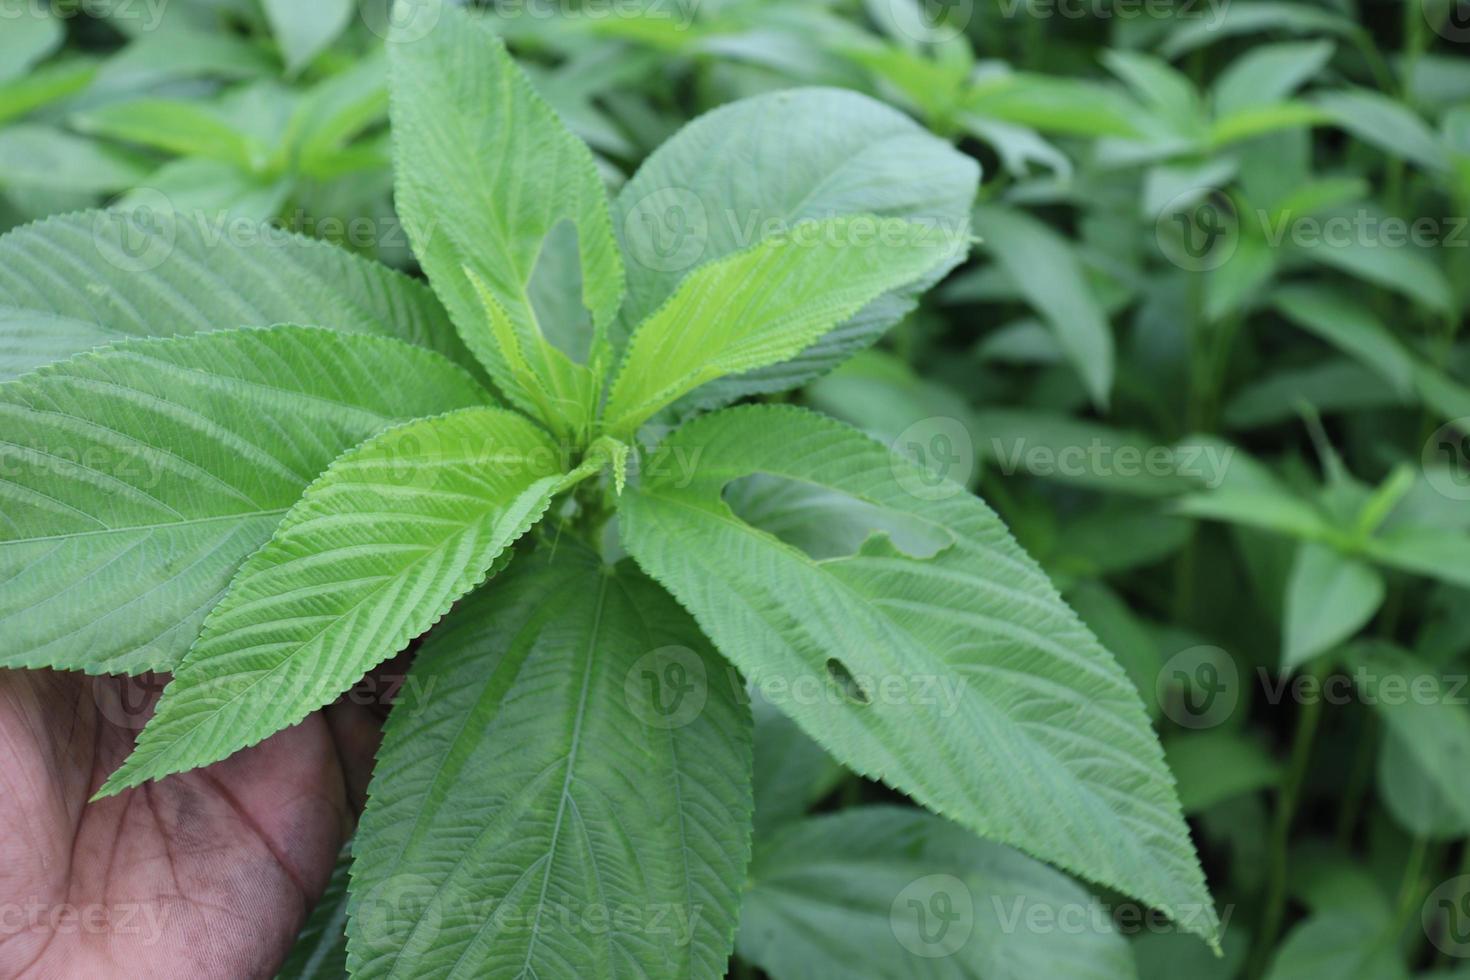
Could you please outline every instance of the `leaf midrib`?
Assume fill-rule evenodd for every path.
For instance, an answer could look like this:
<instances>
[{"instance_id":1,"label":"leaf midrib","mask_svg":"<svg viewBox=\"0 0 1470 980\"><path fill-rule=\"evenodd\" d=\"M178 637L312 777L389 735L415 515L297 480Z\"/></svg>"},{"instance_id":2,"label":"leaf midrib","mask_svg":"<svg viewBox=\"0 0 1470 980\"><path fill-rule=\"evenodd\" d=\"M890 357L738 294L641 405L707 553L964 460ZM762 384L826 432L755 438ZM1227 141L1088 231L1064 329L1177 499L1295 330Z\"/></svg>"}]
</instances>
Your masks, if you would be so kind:
<instances>
[{"instance_id":1,"label":"leaf midrib","mask_svg":"<svg viewBox=\"0 0 1470 980\"><path fill-rule=\"evenodd\" d=\"M556 853L581 743L581 730L584 722L591 682L595 648L602 624L610 578L603 574L600 583L587 645L584 656L586 661L579 696L579 702L570 733L566 772L546 858L546 868L523 964L518 976L525 976L530 967L539 934L540 924L551 877L554 871ZM453 968L457 969L469 947L467 945Z\"/></svg>"}]
</instances>

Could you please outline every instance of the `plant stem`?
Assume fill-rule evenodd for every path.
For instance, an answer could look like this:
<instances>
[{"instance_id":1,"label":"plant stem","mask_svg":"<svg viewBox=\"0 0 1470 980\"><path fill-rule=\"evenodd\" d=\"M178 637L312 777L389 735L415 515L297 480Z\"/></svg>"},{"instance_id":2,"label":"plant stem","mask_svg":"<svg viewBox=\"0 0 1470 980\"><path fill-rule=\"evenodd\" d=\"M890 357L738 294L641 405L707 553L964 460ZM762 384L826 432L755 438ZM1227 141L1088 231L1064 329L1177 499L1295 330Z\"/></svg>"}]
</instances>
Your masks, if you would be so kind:
<instances>
[{"instance_id":1,"label":"plant stem","mask_svg":"<svg viewBox=\"0 0 1470 980\"><path fill-rule=\"evenodd\" d=\"M1428 841L1424 835L1417 835L1413 838L1402 879L1396 906L1394 922L1394 936L1400 935L1413 912L1420 885L1419 880L1422 874Z\"/></svg>"},{"instance_id":2,"label":"plant stem","mask_svg":"<svg viewBox=\"0 0 1470 980\"><path fill-rule=\"evenodd\" d=\"M1293 738L1291 762L1287 777L1278 790L1269 850L1269 874L1261 924L1246 976L1254 980L1263 976L1282 923L1285 907L1289 837L1321 715L1321 698L1315 698L1302 704ZM1306 672L1319 682L1326 676L1327 664L1319 658Z\"/></svg>"},{"instance_id":3,"label":"plant stem","mask_svg":"<svg viewBox=\"0 0 1470 980\"><path fill-rule=\"evenodd\" d=\"M1345 848L1350 845L1366 796L1374 764L1378 742L1377 717L1371 713L1366 715L1347 785L1336 831L1338 844Z\"/></svg>"}]
</instances>

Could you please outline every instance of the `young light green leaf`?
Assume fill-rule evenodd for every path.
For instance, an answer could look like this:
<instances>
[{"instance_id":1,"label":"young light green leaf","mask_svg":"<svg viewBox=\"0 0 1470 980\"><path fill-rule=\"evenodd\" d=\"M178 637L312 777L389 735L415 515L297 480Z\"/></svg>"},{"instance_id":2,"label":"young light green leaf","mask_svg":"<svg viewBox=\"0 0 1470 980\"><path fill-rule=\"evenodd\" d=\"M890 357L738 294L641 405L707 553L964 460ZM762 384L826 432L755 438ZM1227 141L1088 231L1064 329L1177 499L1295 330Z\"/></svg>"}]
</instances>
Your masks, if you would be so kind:
<instances>
[{"instance_id":1,"label":"young light green leaf","mask_svg":"<svg viewBox=\"0 0 1470 980\"><path fill-rule=\"evenodd\" d=\"M951 482L933 483L928 472L841 424L795 408L756 407L723 411L685 425L645 462L642 482L625 495L620 521L628 551L693 612L703 629L757 686L776 685L789 694L776 702L835 756L859 773L878 778L990 839L1010 845L1149 902L1212 942L1217 938L1214 914L1163 759L1137 692L1116 662L1093 638L988 508ZM871 537L856 555L819 560L735 518L722 496L727 485L756 472L834 489L902 518L920 521L951 544L925 559L906 554L885 535Z\"/></svg>"},{"instance_id":2,"label":"young light green leaf","mask_svg":"<svg viewBox=\"0 0 1470 980\"><path fill-rule=\"evenodd\" d=\"M171 154L202 157L229 163L247 170L263 165L270 150L257 139L237 128L223 109L206 103L179 99L145 98L137 100L111 103L88 110L74 117L73 123L79 131L161 150Z\"/></svg>"},{"instance_id":3,"label":"young light green leaf","mask_svg":"<svg viewBox=\"0 0 1470 980\"><path fill-rule=\"evenodd\" d=\"M966 236L980 174L975 162L895 109L855 92L824 88L779 91L744 99L699 117L654 152L617 196L614 224L628 259L628 297L614 330L620 346L638 325L658 310L697 267L749 249L766 237L788 233L799 222L868 213L928 223L960 240ZM787 390L825 373L855 352L870 345L915 306L916 297L933 283L925 280L879 299L791 361L709 384L685 401L691 407L723 405L747 395ZM937 268L930 276L935 282L948 268Z\"/></svg>"},{"instance_id":4,"label":"young light green leaf","mask_svg":"<svg viewBox=\"0 0 1470 980\"><path fill-rule=\"evenodd\" d=\"M1086 891L1064 875L1009 848L977 839L969 831L915 808L870 805L790 825L757 850L738 940L739 954L777 980L826 980L837 977L861 977L873 980L945 980L962 977L1008 980L1062 977L1090 980L1131 980L1136 976L1127 942L1107 924L1068 929L1036 928L1034 922L1057 923L1096 902Z\"/></svg>"},{"instance_id":5,"label":"young light green leaf","mask_svg":"<svg viewBox=\"0 0 1470 980\"><path fill-rule=\"evenodd\" d=\"M494 560L541 517L553 496L570 479L555 443L524 417L501 409L476 407L392 428L339 457L290 510L268 543L243 565L178 669L131 756L98 793L104 797L175 772L207 766L298 722L345 691L368 670L394 654L438 621L456 600L483 581Z\"/></svg>"},{"instance_id":6,"label":"young light green leaf","mask_svg":"<svg viewBox=\"0 0 1470 980\"><path fill-rule=\"evenodd\" d=\"M1299 545L1287 590L1282 645L1282 667L1289 671L1304 664L1350 638L1373 618L1383 601L1386 589L1383 577L1367 563L1345 555L1328 545L1307 541Z\"/></svg>"},{"instance_id":7,"label":"young light green leaf","mask_svg":"<svg viewBox=\"0 0 1470 980\"><path fill-rule=\"evenodd\" d=\"M550 106L540 97L494 33L460 8L432 0L437 25L426 37L390 43L390 81L398 205L406 218L415 252L466 341L510 400L552 425L586 425L596 407L591 391L597 378L569 355L577 354L590 365L606 357L603 337L622 300L623 271L603 186L589 148L567 130ZM538 321L528 288L547 240L563 222L575 228L582 278L582 301L592 315L593 333L578 351L562 351L547 339L556 331ZM514 368L492 330L476 278L503 311L521 347L525 367ZM567 399L549 419L533 390L539 386ZM582 378L575 391L558 391L567 374Z\"/></svg>"},{"instance_id":8,"label":"young light green leaf","mask_svg":"<svg viewBox=\"0 0 1470 980\"><path fill-rule=\"evenodd\" d=\"M669 300L637 329L629 344L604 412L603 425L607 433L626 438L657 412L709 381L782 362L796 355L880 297L920 279L952 261L957 244L940 230L901 219L851 216L797 225L787 237L771 238L750 249L701 267L688 277Z\"/></svg>"},{"instance_id":9,"label":"young light green leaf","mask_svg":"<svg viewBox=\"0 0 1470 980\"><path fill-rule=\"evenodd\" d=\"M438 351L461 364L475 364L427 288L390 269L324 243L270 228L252 227L245 238L234 232L227 216L209 217L174 211L162 200L143 210L88 212L51 218L0 237L0 380L14 377L52 359L130 337L167 336L243 326L302 323L344 331L395 337Z\"/></svg>"},{"instance_id":10,"label":"young light green leaf","mask_svg":"<svg viewBox=\"0 0 1470 980\"><path fill-rule=\"evenodd\" d=\"M392 340L310 328L279 327L131 341L42 368L34 374L0 385L0 582L0 630L6 638L0 666L61 668L114 673L172 669L183 656L241 563L264 543L300 494L339 454L396 421L483 403L489 397L467 373L435 354Z\"/></svg>"},{"instance_id":11,"label":"young light green leaf","mask_svg":"<svg viewBox=\"0 0 1470 980\"><path fill-rule=\"evenodd\" d=\"M355 977L541 976L715 980L725 975L748 857L751 814L751 722L742 681L667 594L629 563L612 568L574 544L527 556L457 609L420 651L406 687L421 694L398 705L391 716L358 839L350 927L351 968ZM569 913L590 927L566 928Z\"/></svg>"},{"instance_id":12,"label":"young light green leaf","mask_svg":"<svg viewBox=\"0 0 1470 980\"><path fill-rule=\"evenodd\" d=\"M289 73L294 74L300 71L341 34L351 21L355 5L353 0L317 0L304 4L291 0L262 0L263 7L282 52Z\"/></svg>"},{"instance_id":13,"label":"young light green leaf","mask_svg":"<svg viewBox=\"0 0 1470 980\"><path fill-rule=\"evenodd\" d=\"M96 62L83 58L71 58L37 68L23 76L6 81L0 80L0 124L42 107L65 98L87 87L97 72Z\"/></svg>"},{"instance_id":14,"label":"young light green leaf","mask_svg":"<svg viewBox=\"0 0 1470 980\"><path fill-rule=\"evenodd\" d=\"M1107 406L1113 379L1114 343L1108 318L1097 301L1069 242L1039 221L1021 212L998 206L981 206L974 212L974 226L986 249L1022 291L1030 305L1040 313L1057 338L1096 406Z\"/></svg>"}]
</instances>

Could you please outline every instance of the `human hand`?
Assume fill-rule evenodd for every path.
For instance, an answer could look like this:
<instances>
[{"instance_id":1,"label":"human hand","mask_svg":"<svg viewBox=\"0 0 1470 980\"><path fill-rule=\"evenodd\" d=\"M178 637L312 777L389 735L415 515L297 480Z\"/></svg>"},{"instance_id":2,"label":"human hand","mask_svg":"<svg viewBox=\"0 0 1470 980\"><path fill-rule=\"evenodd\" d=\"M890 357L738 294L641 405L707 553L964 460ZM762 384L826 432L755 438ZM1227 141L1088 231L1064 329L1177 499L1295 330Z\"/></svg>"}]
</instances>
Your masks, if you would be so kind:
<instances>
[{"instance_id":1,"label":"human hand","mask_svg":"<svg viewBox=\"0 0 1470 980\"><path fill-rule=\"evenodd\" d=\"M0 980L119 976L155 980L271 977L282 962L310 909L325 888L341 846L354 825L378 738L379 719L371 707L339 704L215 766L171 777L92 804L88 800L130 751L163 686L163 678L94 678L54 671L0 671Z\"/></svg>"}]
</instances>

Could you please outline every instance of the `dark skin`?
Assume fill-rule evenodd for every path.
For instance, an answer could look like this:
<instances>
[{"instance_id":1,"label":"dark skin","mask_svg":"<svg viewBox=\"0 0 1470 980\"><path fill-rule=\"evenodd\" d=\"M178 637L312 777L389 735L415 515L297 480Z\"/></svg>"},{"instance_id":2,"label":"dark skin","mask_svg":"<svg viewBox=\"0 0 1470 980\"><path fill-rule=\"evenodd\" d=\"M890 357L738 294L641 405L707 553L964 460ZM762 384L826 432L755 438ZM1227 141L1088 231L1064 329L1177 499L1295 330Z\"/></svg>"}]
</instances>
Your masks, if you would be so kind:
<instances>
[{"instance_id":1,"label":"dark skin","mask_svg":"<svg viewBox=\"0 0 1470 980\"><path fill-rule=\"evenodd\" d=\"M163 678L93 678L68 673L0 670L0 979L142 977L152 980L273 977L301 926L329 880L338 852L355 825L380 732L381 712L363 704L338 704L214 766L168 778L95 803L87 802L107 777L126 758L161 689Z\"/></svg>"}]
</instances>

